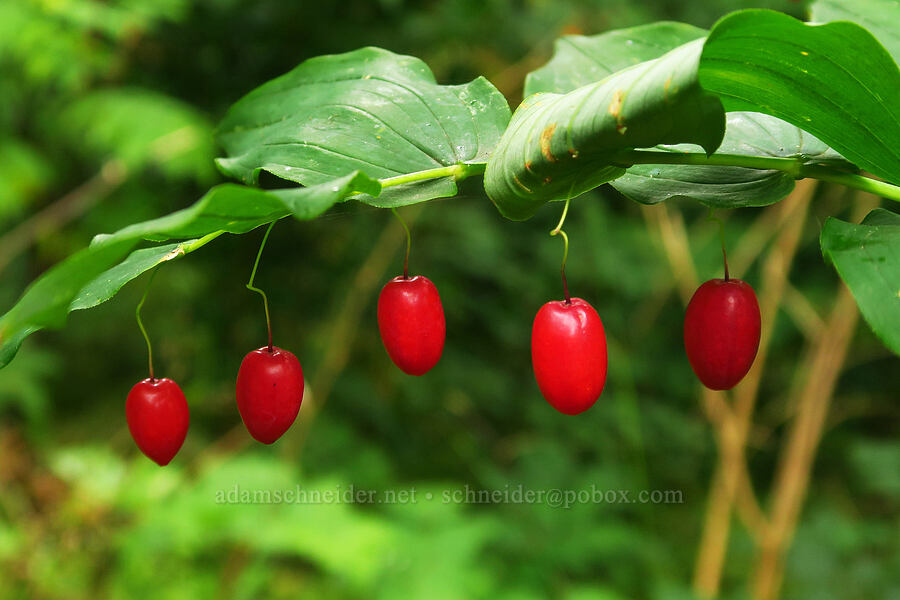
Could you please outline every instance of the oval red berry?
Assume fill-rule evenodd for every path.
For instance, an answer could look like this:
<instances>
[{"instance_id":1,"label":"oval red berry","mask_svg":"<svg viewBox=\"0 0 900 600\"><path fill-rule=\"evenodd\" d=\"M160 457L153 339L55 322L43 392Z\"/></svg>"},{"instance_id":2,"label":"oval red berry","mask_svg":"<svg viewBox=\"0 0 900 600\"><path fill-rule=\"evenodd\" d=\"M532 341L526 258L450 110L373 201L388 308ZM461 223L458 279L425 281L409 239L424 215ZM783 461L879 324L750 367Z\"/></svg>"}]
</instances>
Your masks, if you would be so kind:
<instances>
[{"instance_id":1,"label":"oval red berry","mask_svg":"<svg viewBox=\"0 0 900 600\"><path fill-rule=\"evenodd\" d=\"M184 442L189 426L189 409L183 392L175 382L168 378L154 379L149 378L136 383L128 394L126 402L126 419L132 436L140 450L149 458L162 466L167 465L175 456Z\"/></svg>"},{"instance_id":2,"label":"oval red berry","mask_svg":"<svg viewBox=\"0 0 900 600\"><path fill-rule=\"evenodd\" d=\"M380 293L377 310L379 330L384 345L392 361L404 372L411 375L422 375L435 366L441 357L445 340L445 320L441 302L437 289L427 277L419 276L408 278L398 276L387 283Z\"/></svg>"},{"instance_id":3,"label":"oval red berry","mask_svg":"<svg viewBox=\"0 0 900 600\"><path fill-rule=\"evenodd\" d=\"M304 387L303 373L299 361L293 353L277 347L262 347L247 354L243 360L239 370L236 387L237 405L244 423L253 438L265 444L272 444L289 429L295 420L300 409Z\"/></svg>"},{"instance_id":4,"label":"oval red berry","mask_svg":"<svg viewBox=\"0 0 900 600\"><path fill-rule=\"evenodd\" d=\"M560 412L570 415L579 414L592 406L603 392L607 371L607 346L603 324L598 314L589 303L579 298L573 298L569 304L563 301L554 301L544 304L535 317L532 333L532 357L534 373L539 387L546 400Z\"/></svg>"},{"instance_id":5,"label":"oval red berry","mask_svg":"<svg viewBox=\"0 0 900 600\"><path fill-rule=\"evenodd\" d=\"M714 390L725 390L733 388L748 372L756 356L760 338L760 313L757 298L751 286L738 279L714 279L706 282L698 288L691 299L686 311L684 327L684 339L687 356L696 375L705 386Z\"/></svg>"}]
</instances>

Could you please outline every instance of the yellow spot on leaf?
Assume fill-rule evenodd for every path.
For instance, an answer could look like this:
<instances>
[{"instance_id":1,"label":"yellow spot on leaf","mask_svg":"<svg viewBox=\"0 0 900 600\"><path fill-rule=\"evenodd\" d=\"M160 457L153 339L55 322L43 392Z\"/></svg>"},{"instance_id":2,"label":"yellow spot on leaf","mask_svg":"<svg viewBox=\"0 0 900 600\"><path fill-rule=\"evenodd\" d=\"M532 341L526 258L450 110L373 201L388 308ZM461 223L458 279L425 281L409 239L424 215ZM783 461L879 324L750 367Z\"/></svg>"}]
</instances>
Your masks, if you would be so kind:
<instances>
[{"instance_id":1,"label":"yellow spot on leaf","mask_svg":"<svg viewBox=\"0 0 900 600\"><path fill-rule=\"evenodd\" d=\"M540 138L540 145L542 154L548 162L557 162L557 158L552 154L551 147L552 138L556 128L556 123L550 125L542 131Z\"/></svg>"},{"instance_id":2,"label":"yellow spot on leaf","mask_svg":"<svg viewBox=\"0 0 900 600\"><path fill-rule=\"evenodd\" d=\"M801 55L805 56L809 56L809 53L805 51L800 51Z\"/></svg>"},{"instance_id":3,"label":"yellow spot on leaf","mask_svg":"<svg viewBox=\"0 0 900 600\"><path fill-rule=\"evenodd\" d=\"M626 128L624 124L624 120L621 114L623 102L624 102L624 95L621 90L617 90L614 95L608 109L609 114L615 118L617 123L617 130L620 134L624 134Z\"/></svg>"},{"instance_id":4,"label":"yellow spot on leaf","mask_svg":"<svg viewBox=\"0 0 900 600\"><path fill-rule=\"evenodd\" d=\"M516 175L513 175L513 179L514 181L520 188L529 193L532 193L532 190L531 190L522 183Z\"/></svg>"}]
</instances>

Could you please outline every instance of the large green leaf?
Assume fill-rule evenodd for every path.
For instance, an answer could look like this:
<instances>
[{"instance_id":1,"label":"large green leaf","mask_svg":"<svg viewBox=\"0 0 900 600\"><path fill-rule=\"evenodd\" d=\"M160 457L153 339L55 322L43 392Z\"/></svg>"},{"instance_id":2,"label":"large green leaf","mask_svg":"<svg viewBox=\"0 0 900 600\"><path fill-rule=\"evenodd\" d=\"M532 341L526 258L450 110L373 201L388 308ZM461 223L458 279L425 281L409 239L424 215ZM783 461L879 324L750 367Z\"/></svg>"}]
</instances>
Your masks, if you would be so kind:
<instances>
[{"instance_id":1,"label":"large green leaf","mask_svg":"<svg viewBox=\"0 0 900 600\"><path fill-rule=\"evenodd\" d=\"M793 190L795 180L792 175L780 170L763 170L725 166L665 165L642 164L631 166L623 176L609 183L626 196L641 203L652 204L675 198L689 198L715 208L730 208L767 205L782 200ZM733 112L726 115L726 134L717 152L749 156L801 158L805 163L833 163L844 165L842 157L812 135L775 117L754 112ZM673 146L659 146L657 150L671 152L696 152L697 148L687 143Z\"/></svg>"},{"instance_id":2,"label":"large green leaf","mask_svg":"<svg viewBox=\"0 0 900 600\"><path fill-rule=\"evenodd\" d=\"M229 156L216 162L226 174L254 184L261 170L306 185L318 185L358 169L372 178L383 178L459 164L485 163L510 119L509 107L501 94L483 77L458 86L439 86L428 68L421 60L375 48L365 48L348 53L314 58L249 93L233 106L219 127L218 138ZM446 177L440 186L403 185L390 193L395 205L403 203L404 190L409 188L408 203L456 193L454 178Z\"/></svg>"},{"instance_id":3,"label":"large green leaf","mask_svg":"<svg viewBox=\"0 0 900 600\"><path fill-rule=\"evenodd\" d=\"M859 224L848 223L834 218L827 218L821 234L822 252L826 259L831 261L855 298L863 315L873 330L891 350L900 356L900 215L883 209L875 209Z\"/></svg>"},{"instance_id":4,"label":"large green leaf","mask_svg":"<svg viewBox=\"0 0 900 600\"><path fill-rule=\"evenodd\" d=\"M696 143L712 154L720 144L724 135L725 119L721 102L700 88L697 75L702 40L695 40L679 47L654 60L639 63L596 83L584 86L566 94L539 94L531 97L519 107L489 162L485 176L485 190L505 217L518 220L529 218L545 201L575 196L624 174L624 169L613 164L617 152L625 149L650 147L658 144Z\"/></svg>"},{"instance_id":5,"label":"large green leaf","mask_svg":"<svg viewBox=\"0 0 900 600\"><path fill-rule=\"evenodd\" d=\"M589 36L567 36L557 40L554 55L548 64L531 73L526 80L526 94L541 92L565 93L602 79L619 70L641 61L654 59L675 47L706 35L704 30L680 23L662 22ZM783 171L750 169L738 167L683 165L636 165L629 168L626 174L609 183L634 201L651 204L674 198L687 197L714 207L760 206L782 200L794 188L794 178ZM813 136L775 117L758 113L735 112L727 115L726 134L717 152L754 156L803 158L810 162L834 161L841 158ZM657 147L660 151L679 152L696 152L698 148L687 144Z\"/></svg>"},{"instance_id":6,"label":"large green leaf","mask_svg":"<svg viewBox=\"0 0 900 600\"><path fill-rule=\"evenodd\" d=\"M25 337L42 328L63 326L69 311L94 307L114 296L123 285L158 264L181 257L202 245L198 240L138 250L119 264L140 240L161 241L171 239L198 238L219 232L245 233L259 226L290 215L302 220L315 218L336 203L357 192L378 196L380 183L355 172L333 181L310 187L267 191L234 184L224 184L213 188L192 206L166 216L129 226L113 234L96 236L90 246L56 265L35 281L12 308L0 318L0 368L6 365L14 356Z\"/></svg>"},{"instance_id":7,"label":"large green leaf","mask_svg":"<svg viewBox=\"0 0 900 600\"><path fill-rule=\"evenodd\" d=\"M895 62L900 62L900 0L816 0L811 6L811 21L823 23L834 21L848 21L856 23L864 27L877 38L894 58Z\"/></svg>"},{"instance_id":8,"label":"large green leaf","mask_svg":"<svg viewBox=\"0 0 900 600\"><path fill-rule=\"evenodd\" d=\"M859 166L886 180L900 181L900 70L881 44L865 29L853 23L839 22L816 26L805 24L781 13L761 10L748 10L727 15L712 28L705 44L700 63L700 81L704 89L720 96L726 109L762 112L782 119L811 133Z\"/></svg>"}]
</instances>

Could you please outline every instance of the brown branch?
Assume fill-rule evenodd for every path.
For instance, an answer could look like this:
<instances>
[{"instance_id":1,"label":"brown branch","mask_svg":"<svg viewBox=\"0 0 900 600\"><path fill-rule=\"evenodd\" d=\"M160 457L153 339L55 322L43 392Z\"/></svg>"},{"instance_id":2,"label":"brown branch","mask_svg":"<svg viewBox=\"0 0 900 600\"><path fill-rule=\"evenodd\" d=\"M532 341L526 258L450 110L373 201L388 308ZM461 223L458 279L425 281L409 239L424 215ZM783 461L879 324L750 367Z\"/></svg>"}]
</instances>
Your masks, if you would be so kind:
<instances>
[{"instance_id":1,"label":"brown branch","mask_svg":"<svg viewBox=\"0 0 900 600\"><path fill-rule=\"evenodd\" d=\"M755 600L775 600L778 596L784 573L784 556L792 540L807 492L816 451L821 438L832 396L849 348L859 315L855 301L846 286L840 284L836 301L822 334L811 345L800 373L806 373L801 391L796 395L795 416L789 434L788 441L780 459L772 496L771 522L759 551L753 577L752 593ZM858 221L867 212L879 203L877 197L859 191L855 196L854 220Z\"/></svg>"},{"instance_id":2,"label":"brown branch","mask_svg":"<svg viewBox=\"0 0 900 600\"><path fill-rule=\"evenodd\" d=\"M0 273L4 270L14 258L31 245L34 240L60 229L72 220L82 215L121 184L126 176L126 168L120 161L112 160L103 165L99 172L76 188L52 203L20 224L0 239Z\"/></svg>"},{"instance_id":3,"label":"brown branch","mask_svg":"<svg viewBox=\"0 0 900 600\"><path fill-rule=\"evenodd\" d=\"M730 532L732 508L736 507L739 515L753 537L760 539L765 533L766 521L752 491L751 481L747 473L745 447L752 420L761 374L765 365L771 335L791 264L798 245L809 203L815 188L815 182L805 181L798 183L793 193L775 208L779 213L777 222L784 224L763 266L763 280L760 289L762 323L760 348L750 372L734 392L733 429L719 432L719 461L711 485L703 531L696 561L693 586L699 596L712 598L718 595Z\"/></svg>"},{"instance_id":4,"label":"brown branch","mask_svg":"<svg viewBox=\"0 0 900 600\"><path fill-rule=\"evenodd\" d=\"M799 396L797 415L792 424L788 442L781 459L774 488L771 525L768 529L758 556L752 584L753 597L758 600L774 600L778 595L784 571L783 556L792 539L808 487L813 462L836 383L858 320L858 311L851 293L842 286L827 325L826 333L818 339L806 361L803 372L807 373L805 384Z\"/></svg>"}]
</instances>

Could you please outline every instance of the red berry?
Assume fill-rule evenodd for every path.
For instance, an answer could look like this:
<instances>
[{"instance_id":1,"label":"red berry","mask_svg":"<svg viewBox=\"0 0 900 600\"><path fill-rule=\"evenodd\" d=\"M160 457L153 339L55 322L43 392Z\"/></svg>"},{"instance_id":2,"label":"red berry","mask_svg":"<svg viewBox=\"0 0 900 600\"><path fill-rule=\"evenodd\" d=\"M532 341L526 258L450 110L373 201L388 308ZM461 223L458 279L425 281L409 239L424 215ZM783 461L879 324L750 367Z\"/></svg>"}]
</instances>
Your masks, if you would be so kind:
<instances>
[{"instance_id":1,"label":"red berry","mask_svg":"<svg viewBox=\"0 0 900 600\"><path fill-rule=\"evenodd\" d=\"M147 378L135 384L128 394L126 402L126 418L132 436L140 450L148 457L161 466L167 465L175 456L184 442L189 426L189 409L183 392L175 382L168 378L156 379Z\"/></svg>"},{"instance_id":2,"label":"red berry","mask_svg":"<svg viewBox=\"0 0 900 600\"><path fill-rule=\"evenodd\" d=\"M264 346L247 354L243 360L238 373L236 388L237 404L244 423L252 437L263 443L271 444L281 437L292 425L300 409L303 395L304 381L300 363L294 354L281 348Z\"/></svg>"},{"instance_id":3,"label":"red berry","mask_svg":"<svg viewBox=\"0 0 900 600\"><path fill-rule=\"evenodd\" d=\"M417 275L409 279L399 275L387 283L380 293L377 312L380 334L385 347L393 362L404 372L411 375L422 375L435 366L442 354L445 338L445 320L441 302L437 289L427 277Z\"/></svg>"},{"instance_id":4,"label":"red berry","mask_svg":"<svg viewBox=\"0 0 900 600\"><path fill-rule=\"evenodd\" d=\"M687 356L696 375L705 386L714 390L725 390L733 388L748 372L756 356L760 338L760 312L756 296L751 286L738 279L713 279L702 284L694 294L686 310L684 329L684 339Z\"/></svg>"},{"instance_id":5,"label":"red berry","mask_svg":"<svg viewBox=\"0 0 900 600\"><path fill-rule=\"evenodd\" d=\"M592 406L603 391L607 370L607 345L602 321L592 306L583 299L573 298L569 304L564 301L552 301L543 305L535 317L532 334L532 359L535 376L539 387L546 400L560 412L570 415L579 414Z\"/></svg>"}]
</instances>

